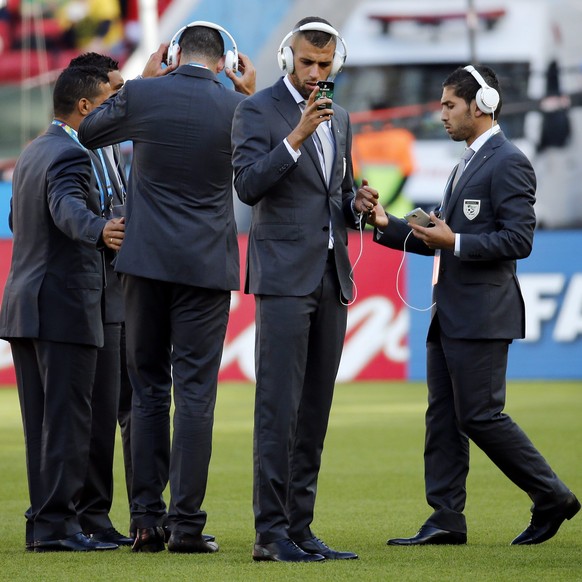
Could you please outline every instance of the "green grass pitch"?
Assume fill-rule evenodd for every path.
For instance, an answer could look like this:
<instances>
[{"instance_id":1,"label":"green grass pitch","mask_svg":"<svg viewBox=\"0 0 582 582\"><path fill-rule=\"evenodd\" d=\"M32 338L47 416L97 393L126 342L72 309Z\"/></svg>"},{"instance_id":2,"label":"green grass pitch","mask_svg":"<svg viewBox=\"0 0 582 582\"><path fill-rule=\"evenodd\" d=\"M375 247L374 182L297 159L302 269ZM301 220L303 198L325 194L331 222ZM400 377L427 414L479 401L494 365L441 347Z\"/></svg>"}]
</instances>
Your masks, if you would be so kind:
<instances>
[{"instance_id":1,"label":"green grass pitch","mask_svg":"<svg viewBox=\"0 0 582 582\"><path fill-rule=\"evenodd\" d=\"M422 459L426 386L421 383L366 383L337 385L319 483L314 532L332 547L356 551L361 557L357 561L298 564L254 563L250 557L254 537L251 501L253 389L251 384L224 384L219 387L210 478L204 509L209 513L206 532L216 534L221 549L216 555L132 554L128 548L113 552L81 554L59 553L33 554L24 552L24 511L28 507L23 436L16 390L0 390L0 580L53 581L160 581L164 580L212 582L293 581L520 581L582 581L582 514L565 523L556 537L540 546L512 547L508 544L529 522L530 499L508 481L476 446L472 445L467 504L468 544L462 547L387 547L388 537L413 535L431 511L424 500ZM521 425L563 480L582 498L582 382L510 382L506 411ZM123 481L121 450L119 445L115 463L116 491L112 515L116 528L126 533L129 520Z\"/></svg>"}]
</instances>

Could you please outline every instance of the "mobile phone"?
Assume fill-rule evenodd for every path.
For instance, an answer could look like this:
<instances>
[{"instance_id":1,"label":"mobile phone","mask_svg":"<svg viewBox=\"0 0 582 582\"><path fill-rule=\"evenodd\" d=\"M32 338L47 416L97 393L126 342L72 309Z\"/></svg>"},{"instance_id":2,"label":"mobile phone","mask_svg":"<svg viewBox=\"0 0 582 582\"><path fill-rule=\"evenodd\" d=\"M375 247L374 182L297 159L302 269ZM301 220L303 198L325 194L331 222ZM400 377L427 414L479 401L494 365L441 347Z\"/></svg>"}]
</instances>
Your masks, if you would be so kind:
<instances>
[{"instance_id":1,"label":"mobile phone","mask_svg":"<svg viewBox=\"0 0 582 582\"><path fill-rule=\"evenodd\" d=\"M317 84L319 89L316 95L316 99L325 98L333 99L334 91L334 82L330 81L318 81ZM318 110L332 108L332 104L322 104L317 107Z\"/></svg>"},{"instance_id":2,"label":"mobile phone","mask_svg":"<svg viewBox=\"0 0 582 582\"><path fill-rule=\"evenodd\" d=\"M414 224L425 227L429 226L431 223L430 217L422 208L418 207L407 213L404 217L409 223Z\"/></svg>"}]
</instances>

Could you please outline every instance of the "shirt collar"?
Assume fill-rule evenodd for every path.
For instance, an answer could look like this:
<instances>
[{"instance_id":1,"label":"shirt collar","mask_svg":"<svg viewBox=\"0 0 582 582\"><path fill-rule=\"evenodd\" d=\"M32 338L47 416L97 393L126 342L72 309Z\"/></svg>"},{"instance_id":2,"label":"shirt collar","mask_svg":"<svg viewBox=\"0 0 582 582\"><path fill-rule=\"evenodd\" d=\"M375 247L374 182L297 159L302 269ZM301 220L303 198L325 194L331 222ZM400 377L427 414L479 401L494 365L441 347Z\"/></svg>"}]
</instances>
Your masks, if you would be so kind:
<instances>
[{"instance_id":1,"label":"shirt collar","mask_svg":"<svg viewBox=\"0 0 582 582\"><path fill-rule=\"evenodd\" d=\"M471 144L470 148L476 153L486 142L489 138L501 131L501 128L499 124L494 125L494 126L483 133Z\"/></svg>"}]
</instances>

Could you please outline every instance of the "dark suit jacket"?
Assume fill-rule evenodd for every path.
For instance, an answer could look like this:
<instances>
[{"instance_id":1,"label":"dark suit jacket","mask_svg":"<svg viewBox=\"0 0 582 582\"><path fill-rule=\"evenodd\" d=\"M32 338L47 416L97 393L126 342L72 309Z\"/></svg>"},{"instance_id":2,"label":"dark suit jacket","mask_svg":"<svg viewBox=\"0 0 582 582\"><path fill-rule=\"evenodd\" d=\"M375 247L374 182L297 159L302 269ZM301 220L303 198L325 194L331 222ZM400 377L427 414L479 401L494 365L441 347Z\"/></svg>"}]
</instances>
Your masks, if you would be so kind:
<instances>
[{"instance_id":1,"label":"dark suit jacket","mask_svg":"<svg viewBox=\"0 0 582 582\"><path fill-rule=\"evenodd\" d=\"M235 187L240 200L252 206L252 222L249 239L245 293L302 296L312 292L321 281L327 260L330 216L333 227L335 259L343 296L350 300L353 294L347 246L347 225L355 227L351 204L355 194L351 160L351 129L347 112L334 103L334 115L332 119L332 132L335 137L336 155L329 188L322 171L313 139L307 139L300 149L301 155L295 163L283 141L300 120L301 111L281 78L276 84L244 100L237 109L233 124L233 164L235 172Z\"/></svg>"},{"instance_id":2,"label":"dark suit jacket","mask_svg":"<svg viewBox=\"0 0 582 582\"><path fill-rule=\"evenodd\" d=\"M0 338L35 338L52 341L86 344L99 346L103 344L103 332L101 320L101 302L103 286L103 257L97 246L102 245L101 234L106 221L100 216L100 202L88 153L59 127L51 125L45 134L34 140L21 154L14 171L11 222L14 235L12 264L5 288L0 318Z\"/></svg>"},{"instance_id":3,"label":"dark suit jacket","mask_svg":"<svg viewBox=\"0 0 582 582\"><path fill-rule=\"evenodd\" d=\"M238 246L232 196L232 183L230 131L234 111L243 96L223 86L211 71L198 67L183 65L165 77L128 81L117 95L92 112L82 123L79 133L80 141L90 149L131 139L134 146L126 209L126 235L115 265L116 271L153 279L222 290L239 289L239 269ZM184 111L190 111L189 116L180 115Z\"/></svg>"},{"instance_id":4,"label":"dark suit jacket","mask_svg":"<svg viewBox=\"0 0 582 582\"><path fill-rule=\"evenodd\" d=\"M516 260L527 257L531 252L536 219L534 209L536 181L534 171L525 155L500 132L488 140L478 151L462 175L445 208L445 220L454 232L461 234L460 256L456 257L451 249L441 251L439 279L432 293L442 330L448 337L474 339L505 339L522 338L525 334L525 309L516 272ZM389 224L378 243L402 250L404 239L410 230L405 222L391 216ZM411 235L406 244L407 251L428 255L434 254L425 244ZM469 208L478 206L478 212L473 218Z\"/></svg>"}]
</instances>

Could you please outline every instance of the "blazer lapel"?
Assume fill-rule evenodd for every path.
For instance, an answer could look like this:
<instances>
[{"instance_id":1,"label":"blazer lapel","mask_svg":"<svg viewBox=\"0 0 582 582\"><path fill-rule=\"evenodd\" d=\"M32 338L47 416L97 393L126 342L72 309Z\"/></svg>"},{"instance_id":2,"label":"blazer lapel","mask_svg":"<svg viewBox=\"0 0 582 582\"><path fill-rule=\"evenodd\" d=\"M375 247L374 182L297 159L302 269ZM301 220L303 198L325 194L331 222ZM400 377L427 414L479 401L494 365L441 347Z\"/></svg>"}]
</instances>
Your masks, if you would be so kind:
<instances>
[{"instance_id":1,"label":"blazer lapel","mask_svg":"<svg viewBox=\"0 0 582 582\"><path fill-rule=\"evenodd\" d=\"M472 177L490 158L495 153L495 149L501 145L506 139L501 131L493 136L477 151L460 178L455 189L451 194L448 202L445 208L445 218L449 218L450 214L449 209L453 207L457 202L462 190ZM453 170L446 190L450 190L452 183Z\"/></svg>"},{"instance_id":2,"label":"blazer lapel","mask_svg":"<svg viewBox=\"0 0 582 582\"><path fill-rule=\"evenodd\" d=\"M330 191L334 191L334 187L336 180L343 181L343 157L338 150L338 136L341 132L340 124L332 115L331 122L331 133L334 144L334 151L335 153L332 171L329 187Z\"/></svg>"}]
</instances>

